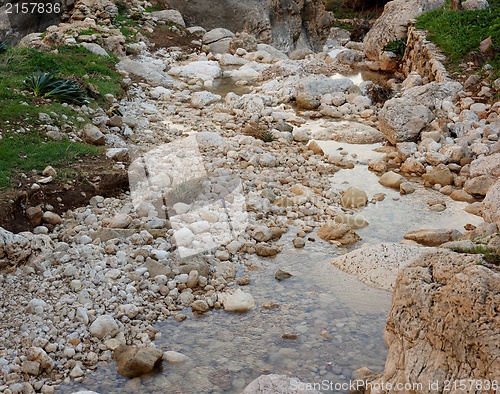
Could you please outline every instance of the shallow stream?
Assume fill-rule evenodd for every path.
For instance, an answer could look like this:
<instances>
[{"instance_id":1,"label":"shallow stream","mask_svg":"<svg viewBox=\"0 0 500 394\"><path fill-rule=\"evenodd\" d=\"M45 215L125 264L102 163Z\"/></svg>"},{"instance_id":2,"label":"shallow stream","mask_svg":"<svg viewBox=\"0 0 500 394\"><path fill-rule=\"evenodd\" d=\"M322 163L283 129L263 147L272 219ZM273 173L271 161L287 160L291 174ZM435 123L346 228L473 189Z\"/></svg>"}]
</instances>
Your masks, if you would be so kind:
<instances>
[{"instance_id":1,"label":"shallow stream","mask_svg":"<svg viewBox=\"0 0 500 394\"><path fill-rule=\"evenodd\" d=\"M115 363L100 366L96 373L87 373L84 382L61 386L57 393L70 393L85 389L108 394L129 392L149 394L160 393L240 393L254 378L267 373L285 374L310 383L342 383L350 381L353 371L365 366L377 372L384 369L386 349L383 339L385 320L391 301L391 293L370 287L332 266L329 262L339 251L311 233L315 241L308 241L304 249L295 249L292 244L296 229L291 229L281 240L285 245L283 251L274 258L249 257L247 265L241 267L238 276L249 275L253 281L242 290L252 293L256 302L256 309L243 314L233 314L219 310L213 310L204 315L196 316L189 310L182 311L189 317L181 323L172 318L156 326L162 337L154 341L158 348L180 352L188 356L189 360L182 364L163 364L163 369L154 374L130 380L117 376ZM325 153L334 153L341 147L356 163L354 169L341 170L331 177L332 186L340 191L352 186L363 188L370 199L377 193L386 193L384 201L369 205L356 213L369 222L369 226L357 231L366 243L399 242L407 231L423 228L455 228L461 231L466 223L477 224L483 220L463 211L465 203L455 202L438 192L416 185L415 194L401 196L397 191L381 186L376 175L368 170L367 161L382 155L372 150L381 145L355 145L330 141L319 141ZM445 200L447 208L443 213L429 211L428 201L436 199ZM224 95L235 88L230 81L224 80L213 89L216 93ZM279 282L273 277L278 268L293 274L292 278ZM247 93L248 87L239 87L238 94ZM301 127L315 127L309 123ZM354 75L358 79L367 77Z\"/></svg>"}]
</instances>

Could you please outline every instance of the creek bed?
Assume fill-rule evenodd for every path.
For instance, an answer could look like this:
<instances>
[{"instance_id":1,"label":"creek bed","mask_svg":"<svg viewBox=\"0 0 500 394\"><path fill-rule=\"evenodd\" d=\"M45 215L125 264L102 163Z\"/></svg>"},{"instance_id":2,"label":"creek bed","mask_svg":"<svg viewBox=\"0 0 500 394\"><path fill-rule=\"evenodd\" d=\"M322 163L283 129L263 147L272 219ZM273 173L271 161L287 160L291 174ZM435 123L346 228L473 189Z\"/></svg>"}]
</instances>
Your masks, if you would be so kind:
<instances>
[{"instance_id":1,"label":"creek bed","mask_svg":"<svg viewBox=\"0 0 500 394\"><path fill-rule=\"evenodd\" d=\"M69 393L84 388L103 393L240 393L245 386L261 374L272 373L285 374L296 377L303 382L319 383L326 380L335 383L348 382L353 371L364 366L380 372L383 368L387 352L382 337L391 296L389 292L369 287L332 266L329 262L334 255L334 249L328 244L318 239L314 242L308 242L304 249L296 249L290 244L295 232L291 229L282 239L285 245L283 252L272 259L265 259L254 256L249 257L251 284L242 288L254 296L257 308L244 314L235 314L215 310L197 317L187 310L188 319L180 323L172 319L157 325L163 337L155 341L157 347L180 352L191 358L184 364L164 364L162 372L129 381L118 376L114 365L102 366L97 373L87 375L83 383L64 387L58 392ZM278 268L292 273L292 278L279 283L273 276ZM297 335L297 339L282 339L283 334ZM272 303L273 307L269 309L261 307L265 303Z\"/></svg>"}]
</instances>

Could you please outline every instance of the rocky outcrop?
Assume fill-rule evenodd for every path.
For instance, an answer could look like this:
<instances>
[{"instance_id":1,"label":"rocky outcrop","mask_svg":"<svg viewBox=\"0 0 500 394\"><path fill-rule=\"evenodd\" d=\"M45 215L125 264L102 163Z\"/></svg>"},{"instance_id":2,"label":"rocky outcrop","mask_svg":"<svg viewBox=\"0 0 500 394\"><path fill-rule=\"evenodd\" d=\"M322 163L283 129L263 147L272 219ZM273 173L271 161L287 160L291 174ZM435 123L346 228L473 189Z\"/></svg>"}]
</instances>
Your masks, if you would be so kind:
<instances>
[{"instance_id":1,"label":"rocky outcrop","mask_svg":"<svg viewBox=\"0 0 500 394\"><path fill-rule=\"evenodd\" d=\"M407 36L408 26L408 22L425 12L439 7L445 4L445 0L394 0L385 5L383 14L378 18L373 27L366 35L364 41L364 47L365 55L371 60L378 60L384 46L388 43L397 39L402 39Z\"/></svg>"},{"instance_id":2,"label":"rocky outcrop","mask_svg":"<svg viewBox=\"0 0 500 394\"><path fill-rule=\"evenodd\" d=\"M379 128L385 135L389 141L393 144L401 142L416 141L422 131L426 129L434 118L432 112L425 106L417 103L416 101L404 98L396 98L387 101L382 109L379 113Z\"/></svg>"},{"instance_id":3,"label":"rocky outcrop","mask_svg":"<svg viewBox=\"0 0 500 394\"><path fill-rule=\"evenodd\" d=\"M11 1L16 5L9 9L11 12L7 13L8 9L4 6L0 7L0 41L7 41L16 43L25 36L31 33L38 32L42 32L48 27L52 25L56 25L62 21L82 21L88 18L97 21L103 21L107 23L118 14L118 9L114 2L107 0L79 0L75 2L74 0L49 0L43 2L44 8L36 8L34 12L25 13L23 12L12 12L13 11L22 10L22 4L31 4L26 0Z\"/></svg>"},{"instance_id":4,"label":"rocky outcrop","mask_svg":"<svg viewBox=\"0 0 500 394\"><path fill-rule=\"evenodd\" d=\"M500 180L497 180L495 184L489 189L483 202L482 215L485 221L490 222L496 223L500 229Z\"/></svg>"},{"instance_id":5,"label":"rocky outcrop","mask_svg":"<svg viewBox=\"0 0 500 394\"><path fill-rule=\"evenodd\" d=\"M333 265L345 272L356 275L359 280L369 285L383 289L392 290L400 270L407 266L421 255L432 249L422 247L414 245L408 245L392 243L381 243L383 244L372 245L360 248L341 256L337 257L332 260Z\"/></svg>"},{"instance_id":6,"label":"rocky outcrop","mask_svg":"<svg viewBox=\"0 0 500 394\"><path fill-rule=\"evenodd\" d=\"M243 2L235 0L222 1L218 0L195 0L187 2L182 0L163 0L164 4L181 12L186 20L202 26L207 30L215 28L223 27L234 32L246 31L256 36L260 42L271 44L281 50L288 53L298 48L310 48L321 49L322 42L328 37L330 22L330 16L325 10L325 0L307 0L250 0Z\"/></svg>"},{"instance_id":7,"label":"rocky outcrop","mask_svg":"<svg viewBox=\"0 0 500 394\"><path fill-rule=\"evenodd\" d=\"M427 253L400 272L395 287L392 307L388 317L385 333L385 339L389 351L384 372L380 378L372 382L372 387L391 384L422 384L422 389L407 392L429 392L429 382L439 382L439 390L434 392L443 392L444 381L458 381L465 379L497 380L500 367L500 316L497 311L500 300L500 272L481 265L481 256L460 254L447 250L440 250ZM454 393L473 392L461 390L457 388L449 390ZM384 390L377 390L378 394L389 392Z\"/></svg>"},{"instance_id":8,"label":"rocky outcrop","mask_svg":"<svg viewBox=\"0 0 500 394\"><path fill-rule=\"evenodd\" d=\"M31 263L36 261L38 255L42 256L40 260L44 260L43 255L49 255L54 247L51 240L47 235L37 235L27 232L18 234L14 234L0 227L0 268L16 266L16 265L27 262Z\"/></svg>"}]
</instances>

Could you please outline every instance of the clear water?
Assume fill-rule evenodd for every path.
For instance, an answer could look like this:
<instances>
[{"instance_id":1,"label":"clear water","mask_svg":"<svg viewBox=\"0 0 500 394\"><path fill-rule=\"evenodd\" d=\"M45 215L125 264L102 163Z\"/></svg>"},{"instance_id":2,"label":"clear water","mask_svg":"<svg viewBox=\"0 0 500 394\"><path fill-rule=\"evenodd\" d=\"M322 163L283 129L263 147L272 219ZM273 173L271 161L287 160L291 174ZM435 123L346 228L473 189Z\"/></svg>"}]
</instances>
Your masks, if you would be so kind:
<instances>
[{"instance_id":1,"label":"clear water","mask_svg":"<svg viewBox=\"0 0 500 394\"><path fill-rule=\"evenodd\" d=\"M383 370L386 354L383 336L386 315L390 305L390 293L367 286L332 266L329 262L334 255L332 247L318 239L314 242L308 242L304 249L295 249L290 242L294 235L292 230L281 239L285 244L284 251L273 259L250 256L251 268L239 275L249 274L253 281L242 289L253 294L257 307L248 313L236 314L215 310L197 318L189 310L183 311L189 317L181 323L171 319L157 326L163 337L155 341L157 347L180 352L191 358L186 364L165 364L160 373L128 381L116 375L116 368L112 365L102 366L96 374L88 375L83 383L64 387L58 392L67 393L88 388L101 393L240 393L246 385L262 374L273 373L290 375L298 378L303 382L319 383L326 380L333 383L348 382L353 371L364 366L376 371ZM273 276L278 268L293 274L292 278L279 283ZM296 334L298 339L283 339L282 334ZM271 310L261 306L266 303L273 303Z\"/></svg>"},{"instance_id":2,"label":"clear water","mask_svg":"<svg viewBox=\"0 0 500 394\"><path fill-rule=\"evenodd\" d=\"M355 370L363 366L379 372L384 368L386 353L383 337L386 315L390 306L391 294L365 285L329 264L336 251L333 247L314 236L316 242L308 241L304 249L295 249L291 243L295 232L291 229L282 239L285 245L282 253L272 259L249 256L246 266L241 266L238 276L249 275L253 281L242 289L253 294L257 305L254 310L239 315L214 310L202 316L194 316L189 309L182 312L189 316L182 322L170 319L156 326L163 335L154 342L161 349L178 351L191 358L184 364L164 364L162 370L154 374L130 380L118 377L114 364L100 366L96 373L88 374L82 384L72 383L61 388L58 393L70 393L86 389L102 393L240 393L246 385L262 374L275 373L298 377L302 382L317 383L325 382L339 383L348 382ZM482 220L463 211L464 203L455 202L439 193L418 185L415 193L401 197L397 191L381 186L376 175L367 169L366 161L381 155L372 150L380 145L354 145L329 141L320 141L325 152L334 152L340 147L357 157L352 159L358 162L354 169L338 171L331 179L332 187L341 190L353 185L362 188L370 198L377 193L386 193L386 199L356 212L371 224L358 232L365 242L399 242L407 231L420 228L462 228L467 223L478 224ZM427 200L438 198L447 203L446 211L439 213L429 211ZM277 268L287 271L294 276L280 283L273 277ZM283 339L282 334L294 334L296 339ZM269 309L262 304L274 305Z\"/></svg>"}]
</instances>

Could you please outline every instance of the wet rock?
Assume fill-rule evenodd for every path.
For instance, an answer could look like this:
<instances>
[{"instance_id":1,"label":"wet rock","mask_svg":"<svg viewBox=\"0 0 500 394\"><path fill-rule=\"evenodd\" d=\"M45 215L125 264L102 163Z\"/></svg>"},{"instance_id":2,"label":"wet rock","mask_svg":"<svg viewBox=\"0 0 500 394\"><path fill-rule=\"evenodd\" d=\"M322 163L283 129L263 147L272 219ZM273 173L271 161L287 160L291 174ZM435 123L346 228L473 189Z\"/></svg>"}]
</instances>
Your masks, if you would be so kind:
<instances>
[{"instance_id":1,"label":"wet rock","mask_svg":"<svg viewBox=\"0 0 500 394\"><path fill-rule=\"evenodd\" d=\"M293 275L287 272L280 269L276 271L274 276L278 281L282 281L291 278Z\"/></svg>"},{"instance_id":2,"label":"wet rock","mask_svg":"<svg viewBox=\"0 0 500 394\"><path fill-rule=\"evenodd\" d=\"M96 318L89 328L90 334L95 337L101 339L105 338L107 336L113 337L120 331L117 323L114 318L110 315L103 315Z\"/></svg>"},{"instance_id":3,"label":"wet rock","mask_svg":"<svg viewBox=\"0 0 500 394\"><path fill-rule=\"evenodd\" d=\"M454 178L453 174L449 169L449 168L444 165L439 165L423 175L424 181L433 184L439 184L443 186L453 184L453 180Z\"/></svg>"},{"instance_id":4,"label":"wet rock","mask_svg":"<svg viewBox=\"0 0 500 394\"><path fill-rule=\"evenodd\" d=\"M392 290L396 282L397 277L400 270L411 263L420 255L427 252L430 249L419 246L390 243L382 243L380 244L363 247L333 259L332 264L343 271L354 275L364 283L381 289Z\"/></svg>"},{"instance_id":5,"label":"wet rock","mask_svg":"<svg viewBox=\"0 0 500 394\"><path fill-rule=\"evenodd\" d=\"M334 218L335 222L340 223L342 223L346 224L353 229L359 229L364 228L368 226L368 222L366 220L359 216L342 213L337 213Z\"/></svg>"},{"instance_id":6,"label":"wet rock","mask_svg":"<svg viewBox=\"0 0 500 394\"><path fill-rule=\"evenodd\" d=\"M225 311L232 312L245 312L255 308L255 302L253 296L248 293L244 293L241 289L237 289L231 294L226 293L218 296L223 306Z\"/></svg>"},{"instance_id":7,"label":"wet rock","mask_svg":"<svg viewBox=\"0 0 500 394\"><path fill-rule=\"evenodd\" d=\"M261 242L265 242L271 239L272 235L272 231L266 226L258 226L253 232L252 236L256 241Z\"/></svg>"},{"instance_id":8,"label":"wet rock","mask_svg":"<svg viewBox=\"0 0 500 394\"><path fill-rule=\"evenodd\" d=\"M181 353L174 351L165 351L163 354L163 360L167 362L168 363L178 364L186 362L189 360L189 357Z\"/></svg>"},{"instance_id":9,"label":"wet rock","mask_svg":"<svg viewBox=\"0 0 500 394\"><path fill-rule=\"evenodd\" d=\"M204 313L210 310L210 308L206 301L204 300L196 300L192 302L191 307L193 312L202 313Z\"/></svg>"},{"instance_id":10,"label":"wet rock","mask_svg":"<svg viewBox=\"0 0 500 394\"><path fill-rule=\"evenodd\" d=\"M119 374L128 378L132 378L152 372L154 370L155 366L161 363L163 352L160 350L153 347L140 347L123 345L116 349L113 355L114 358L117 362L117 371Z\"/></svg>"},{"instance_id":11,"label":"wet rock","mask_svg":"<svg viewBox=\"0 0 500 394\"><path fill-rule=\"evenodd\" d=\"M452 229L424 229L420 230L414 230L407 233L404 236L405 239L411 240L425 246L438 246L446 242L449 242L460 238L462 235L458 230Z\"/></svg>"},{"instance_id":12,"label":"wet rock","mask_svg":"<svg viewBox=\"0 0 500 394\"><path fill-rule=\"evenodd\" d=\"M400 190L400 186L405 180L405 178L399 174L396 173L392 171L389 171L381 176L378 182L382 185L388 187Z\"/></svg>"},{"instance_id":13,"label":"wet rock","mask_svg":"<svg viewBox=\"0 0 500 394\"><path fill-rule=\"evenodd\" d=\"M357 242L361 239L349 226L343 223L337 223L334 221L328 221L318 230L317 235L321 238L328 241L333 240L338 242L343 245L351 245Z\"/></svg>"},{"instance_id":14,"label":"wet rock","mask_svg":"<svg viewBox=\"0 0 500 394\"><path fill-rule=\"evenodd\" d=\"M409 182L401 182L399 190L401 195L403 195L412 194L414 191L415 193L415 188L413 184Z\"/></svg>"},{"instance_id":15,"label":"wet rock","mask_svg":"<svg viewBox=\"0 0 500 394\"><path fill-rule=\"evenodd\" d=\"M419 104L414 101L403 98L397 98L386 101L378 116L379 120L379 128L391 143L395 144L399 142L417 141L421 131L425 130L430 124L434 118L433 114L426 106Z\"/></svg>"},{"instance_id":16,"label":"wet rock","mask_svg":"<svg viewBox=\"0 0 500 394\"><path fill-rule=\"evenodd\" d=\"M357 208L366 206L367 202L368 202L368 198L365 192L361 189L354 187L349 187L343 194L340 202L344 207L349 208L353 207Z\"/></svg>"},{"instance_id":17,"label":"wet rock","mask_svg":"<svg viewBox=\"0 0 500 394\"><path fill-rule=\"evenodd\" d=\"M97 126L91 124L87 124L84 128L83 130L83 134L84 140L90 144L97 145L104 145L105 143L105 137L104 135Z\"/></svg>"},{"instance_id":18,"label":"wet rock","mask_svg":"<svg viewBox=\"0 0 500 394\"><path fill-rule=\"evenodd\" d=\"M304 247L306 243L304 239L304 238L297 237L292 240L294 247L299 249Z\"/></svg>"},{"instance_id":19,"label":"wet rock","mask_svg":"<svg viewBox=\"0 0 500 394\"><path fill-rule=\"evenodd\" d=\"M278 254L279 253L279 249L275 246L271 246L265 243L259 243L255 245L255 251L258 256L265 257L272 257Z\"/></svg>"}]
</instances>

